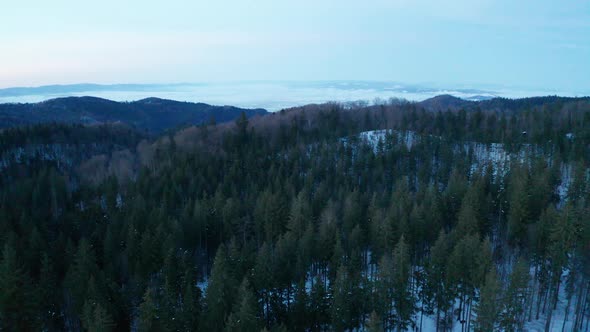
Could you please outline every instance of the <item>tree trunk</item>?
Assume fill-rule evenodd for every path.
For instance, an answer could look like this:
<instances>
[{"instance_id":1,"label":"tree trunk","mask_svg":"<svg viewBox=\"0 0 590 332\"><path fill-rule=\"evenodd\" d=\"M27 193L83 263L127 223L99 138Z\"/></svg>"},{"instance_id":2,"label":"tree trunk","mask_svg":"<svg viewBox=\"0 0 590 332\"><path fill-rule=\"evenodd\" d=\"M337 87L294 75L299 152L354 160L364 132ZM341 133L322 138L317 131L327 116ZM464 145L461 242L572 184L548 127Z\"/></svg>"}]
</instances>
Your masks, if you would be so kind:
<instances>
[{"instance_id":1,"label":"tree trunk","mask_svg":"<svg viewBox=\"0 0 590 332\"><path fill-rule=\"evenodd\" d=\"M537 282L538 276L538 266L539 265L535 264L535 269L533 282L530 299L530 304L529 308L528 321L532 321L532 314L534 303L534 299L535 295L537 292L537 288L538 280Z\"/></svg>"},{"instance_id":2,"label":"tree trunk","mask_svg":"<svg viewBox=\"0 0 590 332\"><path fill-rule=\"evenodd\" d=\"M568 299L565 312L564 319L562 326L562 332L566 331L565 330L566 323L568 319L569 312L571 301L572 295L568 296Z\"/></svg>"},{"instance_id":3,"label":"tree trunk","mask_svg":"<svg viewBox=\"0 0 590 332\"><path fill-rule=\"evenodd\" d=\"M590 286L588 283L584 282L583 284L584 286L580 288L582 289L578 297L576 312L576 322L574 326L575 329L580 330L581 330L583 326L583 322L585 313L588 294L589 286Z\"/></svg>"},{"instance_id":4,"label":"tree trunk","mask_svg":"<svg viewBox=\"0 0 590 332\"><path fill-rule=\"evenodd\" d=\"M550 332L552 311L553 311L552 307L551 307L547 316L547 318L545 326L545 332Z\"/></svg>"},{"instance_id":5,"label":"tree trunk","mask_svg":"<svg viewBox=\"0 0 590 332\"><path fill-rule=\"evenodd\" d=\"M552 291L551 298L549 305L549 310L545 327L545 332L550 332L551 324L551 322L553 311L556 307L558 296L558 291L559 287L557 289ZM559 285L559 281L557 284Z\"/></svg>"},{"instance_id":6,"label":"tree trunk","mask_svg":"<svg viewBox=\"0 0 590 332\"><path fill-rule=\"evenodd\" d=\"M544 296L544 290L541 289L541 285L539 285L539 288L537 296L537 305L536 316L536 320L538 320L540 315L541 304Z\"/></svg>"},{"instance_id":7,"label":"tree trunk","mask_svg":"<svg viewBox=\"0 0 590 332\"><path fill-rule=\"evenodd\" d=\"M582 307L581 318L580 329L582 329L584 321L584 320L586 317L586 313L588 306L588 294L590 291L590 284L587 289L586 294L583 300L584 302L583 306ZM588 331L588 323L590 320L589 318L587 321L586 319L586 331Z\"/></svg>"},{"instance_id":8,"label":"tree trunk","mask_svg":"<svg viewBox=\"0 0 590 332\"><path fill-rule=\"evenodd\" d=\"M576 305L574 311L574 321L573 326L574 330L579 330L579 314L581 309L582 297L585 290L585 286L583 282L584 286L580 287L580 289L577 298Z\"/></svg>"},{"instance_id":9,"label":"tree trunk","mask_svg":"<svg viewBox=\"0 0 590 332\"><path fill-rule=\"evenodd\" d=\"M548 299L549 299L552 291L550 287L546 287L548 288L545 291L545 293L543 299L542 313L545 313L546 311Z\"/></svg>"},{"instance_id":10,"label":"tree trunk","mask_svg":"<svg viewBox=\"0 0 590 332\"><path fill-rule=\"evenodd\" d=\"M437 307L436 324L436 332L439 332L439 328L440 314L440 308Z\"/></svg>"},{"instance_id":11,"label":"tree trunk","mask_svg":"<svg viewBox=\"0 0 590 332\"><path fill-rule=\"evenodd\" d=\"M419 331L422 331L423 313L424 311L424 299L422 299L421 307L420 320Z\"/></svg>"},{"instance_id":12,"label":"tree trunk","mask_svg":"<svg viewBox=\"0 0 590 332\"><path fill-rule=\"evenodd\" d=\"M561 283L561 277L560 277L557 283L556 289L555 292L555 297L553 305L553 310L555 310L557 305L557 300L559 295L559 291Z\"/></svg>"},{"instance_id":13,"label":"tree trunk","mask_svg":"<svg viewBox=\"0 0 590 332\"><path fill-rule=\"evenodd\" d=\"M470 327L472 315L472 301L470 298L469 305L469 313L467 319L467 331L470 331Z\"/></svg>"}]
</instances>

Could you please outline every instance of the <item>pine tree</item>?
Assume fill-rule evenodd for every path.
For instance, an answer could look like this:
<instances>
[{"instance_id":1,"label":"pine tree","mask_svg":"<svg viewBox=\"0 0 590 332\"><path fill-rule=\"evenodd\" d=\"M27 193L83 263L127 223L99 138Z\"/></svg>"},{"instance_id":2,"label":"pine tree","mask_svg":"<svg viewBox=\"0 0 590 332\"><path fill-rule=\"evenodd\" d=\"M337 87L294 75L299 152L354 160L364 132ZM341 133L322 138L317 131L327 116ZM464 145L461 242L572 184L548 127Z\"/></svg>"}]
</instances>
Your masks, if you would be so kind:
<instances>
[{"instance_id":1,"label":"pine tree","mask_svg":"<svg viewBox=\"0 0 590 332\"><path fill-rule=\"evenodd\" d=\"M416 308L415 306L416 300L412 291L410 283L410 278L411 266L408 246L403 235L402 235L393 252L393 284L394 292L393 294L395 310L397 314L396 319L396 325L399 330L403 330L407 329L409 325L414 325L413 318Z\"/></svg>"},{"instance_id":2,"label":"pine tree","mask_svg":"<svg viewBox=\"0 0 590 332\"><path fill-rule=\"evenodd\" d=\"M349 295L352 293L351 286L349 279L349 274L345 265L340 265L337 272L336 279L333 286L333 296L331 310L332 326L335 331L342 331L351 328L351 314L352 308L350 307L352 300Z\"/></svg>"},{"instance_id":3,"label":"pine tree","mask_svg":"<svg viewBox=\"0 0 590 332\"><path fill-rule=\"evenodd\" d=\"M520 166L521 167L515 167L511 170L510 185L509 190L510 208L508 214L508 238L511 243L521 245L523 240L525 237L526 228L529 221L529 196L527 183L528 179L528 175L524 167Z\"/></svg>"},{"instance_id":4,"label":"pine tree","mask_svg":"<svg viewBox=\"0 0 590 332\"><path fill-rule=\"evenodd\" d=\"M302 237L304 232L307 227L307 224L310 218L310 213L309 208L305 194L302 190L293 200L290 211L289 215L289 219L287 227L291 232L293 232L298 239Z\"/></svg>"},{"instance_id":5,"label":"pine tree","mask_svg":"<svg viewBox=\"0 0 590 332\"><path fill-rule=\"evenodd\" d=\"M295 296L295 302L292 309L291 314L291 321L295 330L306 330L310 321L309 316L309 297L307 293L305 279L301 279L297 287L297 290Z\"/></svg>"},{"instance_id":6,"label":"pine tree","mask_svg":"<svg viewBox=\"0 0 590 332\"><path fill-rule=\"evenodd\" d=\"M88 332L106 332L114 330L115 325L111 315L98 303L92 303L87 301L84 306L82 318L83 326Z\"/></svg>"},{"instance_id":7,"label":"pine tree","mask_svg":"<svg viewBox=\"0 0 590 332\"><path fill-rule=\"evenodd\" d=\"M235 303L233 312L229 316L224 330L230 332L249 331L257 331L260 329L261 325L260 319L258 313L258 305L255 297L250 288L247 278L244 278L242 282L238 293L237 302Z\"/></svg>"},{"instance_id":8,"label":"pine tree","mask_svg":"<svg viewBox=\"0 0 590 332\"><path fill-rule=\"evenodd\" d=\"M504 295L503 308L500 318L500 325L502 329L509 331L518 330L522 330L525 316L525 305L527 298L529 275L529 267L523 259L519 259L515 265L511 274L508 286Z\"/></svg>"},{"instance_id":9,"label":"pine tree","mask_svg":"<svg viewBox=\"0 0 590 332\"><path fill-rule=\"evenodd\" d=\"M161 327L159 320L157 305L154 298L153 292L149 287L144 294L143 301L139 307L139 312L138 331L147 332L155 331L160 331Z\"/></svg>"},{"instance_id":10,"label":"pine tree","mask_svg":"<svg viewBox=\"0 0 590 332\"><path fill-rule=\"evenodd\" d=\"M324 324L327 324L329 320L328 315L329 306L326 289L324 284L321 278L317 277L313 285L310 298L310 313L312 325L312 330L320 330Z\"/></svg>"},{"instance_id":11,"label":"pine tree","mask_svg":"<svg viewBox=\"0 0 590 332\"><path fill-rule=\"evenodd\" d=\"M383 324L382 320L375 311L372 311L369 320L367 324L367 332L384 332Z\"/></svg>"},{"instance_id":12,"label":"pine tree","mask_svg":"<svg viewBox=\"0 0 590 332\"><path fill-rule=\"evenodd\" d=\"M17 328L20 323L23 300L23 291L21 282L24 274L17 264L16 252L12 246L7 243L4 246L0 262L0 329Z\"/></svg>"},{"instance_id":13,"label":"pine tree","mask_svg":"<svg viewBox=\"0 0 590 332\"><path fill-rule=\"evenodd\" d=\"M189 331L198 329L199 321L201 314L201 291L195 284L196 280L193 276L192 268L188 268L184 275L184 285L182 295L182 310L179 318L181 322L181 325L185 331Z\"/></svg>"},{"instance_id":14,"label":"pine tree","mask_svg":"<svg viewBox=\"0 0 590 332\"><path fill-rule=\"evenodd\" d=\"M390 255L386 254L382 256L379 264L376 285L375 289L376 293L376 306L377 314L381 317L383 317L384 325L384 329L390 329L393 325L393 312L392 307L394 296L394 286L393 263Z\"/></svg>"},{"instance_id":15,"label":"pine tree","mask_svg":"<svg viewBox=\"0 0 590 332\"><path fill-rule=\"evenodd\" d=\"M501 308L500 301L502 296L501 291L501 285L497 277L497 274L494 268L488 272L486 276L485 283L481 290L480 297L475 309L476 314L475 327L475 331L479 332L496 331Z\"/></svg>"},{"instance_id":16,"label":"pine tree","mask_svg":"<svg viewBox=\"0 0 590 332\"><path fill-rule=\"evenodd\" d=\"M57 324L60 307L60 303L58 299L57 279L52 262L47 254L44 254L41 260L41 267L38 285L40 301L40 308L42 311L42 326L47 329L57 328Z\"/></svg>"},{"instance_id":17,"label":"pine tree","mask_svg":"<svg viewBox=\"0 0 590 332\"><path fill-rule=\"evenodd\" d=\"M426 279L424 293L425 291L426 304L428 311L436 311L436 321L437 331L439 326L441 315L447 312L451 305L453 294L447 267L448 257L450 253L450 246L448 237L444 231L440 231L438 238L430 251L430 258L425 267Z\"/></svg>"},{"instance_id":18,"label":"pine tree","mask_svg":"<svg viewBox=\"0 0 590 332\"><path fill-rule=\"evenodd\" d=\"M477 219L476 213L473 206L469 196L466 195L461 206L461 208L458 214L458 221L456 226L453 231L453 242L457 242L463 237L467 235L479 234L479 222Z\"/></svg>"},{"instance_id":19,"label":"pine tree","mask_svg":"<svg viewBox=\"0 0 590 332\"><path fill-rule=\"evenodd\" d=\"M264 310L263 315L266 320L269 321L270 299L270 290L272 286L274 273L271 249L270 245L264 243L258 251L253 272L253 286L257 291L263 305Z\"/></svg>"},{"instance_id":20,"label":"pine tree","mask_svg":"<svg viewBox=\"0 0 590 332\"><path fill-rule=\"evenodd\" d=\"M449 258L447 268L449 277L451 281L451 286L456 292L456 294L459 299L459 316L456 318L463 324L467 323L471 307L470 305L475 295L475 289L479 286L479 282L478 278L480 270L479 266L481 255L481 244L476 234L463 237L454 247Z\"/></svg>"},{"instance_id":21,"label":"pine tree","mask_svg":"<svg viewBox=\"0 0 590 332\"><path fill-rule=\"evenodd\" d=\"M232 305L234 301L234 293L236 289L234 279L229 267L228 258L223 244L218 250L214 260L213 266L205 299L206 307L206 313L205 320L206 328L211 331L219 331L223 330L224 323L231 310Z\"/></svg>"},{"instance_id":22,"label":"pine tree","mask_svg":"<svg viewBox=\"0 0 590 332\"><path fill-rule=\"evenodd\" d=\"M81 239L79 243L78 248L74 257L74 262L70 267L66 276L66 289L71 296L73 301L73 308L75 313L80 314L82 311L84 303L87 297L86 293L88 289L88 283L92 276L97 274L97 270L95 253L90 244L86 239Z\"/></svg>"},{"instance_id":23,"label":"pine tree","mask_svg":"<svg viewBox=\"0 0 590 332\"><path fill-rule=\"evenodd\" d=\"M235 123L237 131L237 137L240 143L238 144L242 144L246 143L244 141L247 137L247 131L249 123L249 122L245 113L246 112L241 112L240 116L236 119Z\"/></svg>"}]
</instances>

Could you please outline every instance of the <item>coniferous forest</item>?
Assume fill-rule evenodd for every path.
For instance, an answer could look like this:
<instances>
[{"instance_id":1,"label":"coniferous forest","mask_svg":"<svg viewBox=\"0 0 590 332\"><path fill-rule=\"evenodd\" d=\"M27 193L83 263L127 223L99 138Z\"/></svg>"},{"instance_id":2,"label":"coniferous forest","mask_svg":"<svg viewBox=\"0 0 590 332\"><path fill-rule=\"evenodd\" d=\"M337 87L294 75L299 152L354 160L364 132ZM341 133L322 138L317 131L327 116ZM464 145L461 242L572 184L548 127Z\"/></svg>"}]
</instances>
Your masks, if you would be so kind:
<instances>
[{"instance_id":1,"label":"coniferous forest","mask_svg":"<svg viewBox=\"0 0 590 332\"><path fill-rule=\"evenodd\" d=\"M377 105L363 103L310 105L249 118L244 114L232 122L218 123L213 119L197 126L171 129L156 137L122 124L44 124L2 130L0 140L0 331L473 331L589 331L590 316L590 100L548 97L515 100L497 99L466 108L434 110L397 100Z\"/></svg>"}]
</instances>

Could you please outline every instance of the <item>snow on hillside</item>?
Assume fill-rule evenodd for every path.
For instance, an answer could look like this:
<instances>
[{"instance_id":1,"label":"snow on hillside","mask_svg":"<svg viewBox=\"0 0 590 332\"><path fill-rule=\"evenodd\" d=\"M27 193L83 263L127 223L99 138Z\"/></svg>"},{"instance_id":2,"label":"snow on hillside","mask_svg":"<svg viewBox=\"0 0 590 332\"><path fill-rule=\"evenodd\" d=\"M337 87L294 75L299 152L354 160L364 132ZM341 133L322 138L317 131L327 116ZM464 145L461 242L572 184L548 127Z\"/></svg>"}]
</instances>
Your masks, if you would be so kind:
<instances>
[{"instance_id":1,"label":"snow on hillside","mask_svg":"<svg viewBox=\"0 0 590 332\"><path fill-rule=\"evenodd\" d=\"M404 142L407 148L411 149L413 145L415 145L418 139L418 135L412 131L408 131L404 132L393 130L373 130L359 133L359 138L366 141L368 143L375 149L380 141L385 142L387 135L393 135L397 138L398 142Z\"/></svg>"},{"instance_id":2,"label":"snow on hillside","mask_svg":"<svg viewBox=\"0 0 590 332\"><path fill-rule=\"evenodd\" d=\"M76 146L71 146L60 144L31 144L24 147L18 147L5 151L0 154L0 170L8 167L13 164L28 164L34 160L49 161L56 161L59 167L61 163L71 166L73 162L71 155L75 154L78 151Z\"/></svg>"},{"instance_id":3,"label":"snow on hillside","mask_svg":"<svg viewBox=\"0 0 590 332\"><path fill-rule=\"evenodd\" d=\"M524 162L530 154L539 155L543 153L539 148L530 144L523 144L517 153L507 151L503 143L491 143L487 144L473 141L469 141L460 145L456 145L454 149L454 153L460 153L471 154L473 159L470 169L472 173L489 165L492 167L492 174L494 178L503 177L508 173L511 161L515 160ZM422 136L412 131L384 130L372 130L359 133L358 138L373 147L376 152L379 142L385 143L388 137L394 137L396 141L405 145L408 150L420 142ZM561 176L560 183L556 190L561 202L565 201L567 197L567 193L573 177L571 164L562 163L560 169Z\"/></svg>"},{"instance_id":4,"label":"snow on hillside","mask_svg":"<svg viewBox=\"0 0 590 332\"><path fill-rule=\"evenodd\" d=\"M573 177L573 172L572 165L570 164L562 164L560 168L560 170L561 178L560 183L557 189L557 194L559 195L561 203L562 202L564 202L567 197L568 191L572 181Z\"/></svg>"}]
</instances>

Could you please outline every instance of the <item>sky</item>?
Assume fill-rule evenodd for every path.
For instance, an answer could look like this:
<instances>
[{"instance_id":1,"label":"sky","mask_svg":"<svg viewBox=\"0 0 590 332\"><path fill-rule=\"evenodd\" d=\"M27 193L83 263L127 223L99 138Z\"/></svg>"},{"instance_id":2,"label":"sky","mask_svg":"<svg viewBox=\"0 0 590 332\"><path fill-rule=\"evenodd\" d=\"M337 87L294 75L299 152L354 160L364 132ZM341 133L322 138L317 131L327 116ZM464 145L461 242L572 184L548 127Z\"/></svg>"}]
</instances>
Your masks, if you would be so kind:
<instances>
[{"instance_id":1,"label":"sky","mask_svg":"<svg viewBox=\"0 0 590 332\"><path fill-rule=\"evenodd\" d=\"M153 1L149 0L103 0L99 1L69 0L4 0L0 14L0 88L19 86L84 83L157 83L280 80L310 81L323 80L370 80L441 84L478 88L497 85L561 91L577 94L590 94L590 1L584 0L445 0L321 0L276 1L182 0Z\"/></svg>"}]
</instances>

